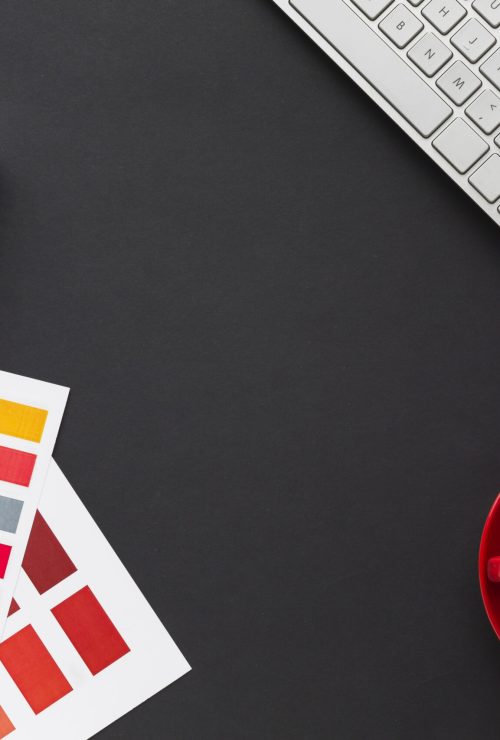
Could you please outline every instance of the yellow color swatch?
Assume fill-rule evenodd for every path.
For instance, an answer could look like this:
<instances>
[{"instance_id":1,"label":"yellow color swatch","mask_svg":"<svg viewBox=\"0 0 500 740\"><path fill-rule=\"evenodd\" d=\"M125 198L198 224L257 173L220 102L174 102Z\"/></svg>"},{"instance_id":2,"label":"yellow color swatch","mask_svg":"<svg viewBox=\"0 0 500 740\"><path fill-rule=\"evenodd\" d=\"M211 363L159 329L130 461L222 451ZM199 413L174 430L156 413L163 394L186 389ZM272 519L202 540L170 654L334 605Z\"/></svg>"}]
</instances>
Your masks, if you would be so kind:
<instances>
[{"instance_id":1,"label":"yellow color swatch","mask_svg":"<svg viewBox=\"0 0 500 740\"><path fill-rule=\"evenodd\" d=\"M48 413L46 410L41 409L5 400L0 399L0 434L3 434L39 443L42 437Z\"/></svg>"}]
</instances>

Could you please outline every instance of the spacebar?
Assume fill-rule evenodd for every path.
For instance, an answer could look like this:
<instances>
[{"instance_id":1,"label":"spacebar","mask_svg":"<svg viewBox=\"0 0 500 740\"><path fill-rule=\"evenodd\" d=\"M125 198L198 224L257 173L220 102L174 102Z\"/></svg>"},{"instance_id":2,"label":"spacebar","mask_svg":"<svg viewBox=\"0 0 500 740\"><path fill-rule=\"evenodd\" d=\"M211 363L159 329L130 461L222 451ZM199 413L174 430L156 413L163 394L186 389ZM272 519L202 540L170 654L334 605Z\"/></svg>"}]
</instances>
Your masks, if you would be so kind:
<instances>
[{"instance_id":1,"label":"spacebar","mask_svg":"<svg viewBox=\"0 0 500 740\"><path fill-rule=\"evenodd\" d=\"M369 83L423 136L427 138L452 114L452 110L418 75L407 63L403 60L378 36L341 0L289 0L292 7L298 11L309 24L313 26L350 65Z\"/></svg>"}]
</instances>

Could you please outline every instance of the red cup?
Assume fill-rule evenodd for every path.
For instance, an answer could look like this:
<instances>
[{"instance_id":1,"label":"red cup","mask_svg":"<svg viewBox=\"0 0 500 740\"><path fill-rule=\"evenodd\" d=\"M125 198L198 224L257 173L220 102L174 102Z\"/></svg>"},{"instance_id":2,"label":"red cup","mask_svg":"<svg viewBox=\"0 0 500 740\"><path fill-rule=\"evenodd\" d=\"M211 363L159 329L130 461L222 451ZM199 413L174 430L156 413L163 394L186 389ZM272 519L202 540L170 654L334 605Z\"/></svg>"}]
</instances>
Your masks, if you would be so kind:
<instances>
[{"instance_id":1,"label":"red cup","mask_svg":"<svg viewBox=\"0 0 500 740\"><path fill-rule=\"evenodd\" d=\"M479 554L479 577L482 597L486 612L496 635L500 640L500 494L495 501L487 517L481 539Z\"/></svg>"}]
</instances>

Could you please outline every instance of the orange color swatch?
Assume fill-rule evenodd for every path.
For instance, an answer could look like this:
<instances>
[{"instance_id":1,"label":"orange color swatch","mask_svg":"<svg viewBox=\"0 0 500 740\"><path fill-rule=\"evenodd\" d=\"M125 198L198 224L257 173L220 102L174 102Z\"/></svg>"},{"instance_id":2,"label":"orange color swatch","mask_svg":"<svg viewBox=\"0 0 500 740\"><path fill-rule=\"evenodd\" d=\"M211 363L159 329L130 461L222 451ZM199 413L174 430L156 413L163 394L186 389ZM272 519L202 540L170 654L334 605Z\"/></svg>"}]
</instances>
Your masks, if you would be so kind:
<instances>
[{"instance_id":1,"label":"orange color swatch","mask_svg":"<svg viewBox=\"0 0 500 740\"><path fill-rule=\"evenodd\" d=\"M72 688L33 628L30 624L0 644L0 661L36 715L72 691Z\"/></svg>"},{"instance_id":2,"label":"orange color swatch","mask_svg":"<svg viewBox=\"0 0 500 740\"><path fill-rule=\"evenodd\" d=\"M40 442L42 437L48 414L46 410L41 409L22 404L0 399L0 434L3 434L35 442Z\"/></svg>"},{"instance_id":3,"label":"orange color swatch","mask_svg":"<svg viewBox=\"0 0 500 740\"><path fill-rule=\"evenodd\" d=\"M4 738L16 729L1 706L0 709L0 738Z\"/></svg>"},{"instance_id":4,"label":"orange color swatch","mask_svg":"<svg viewBox=\"0 0 500 740\"><path fill-rule=\"evenodd\" d=\"M51 610L53 614L92 674L95 675L115 662L129 652L129 648L89 587L87 586Z\"/></svg>"}]
</instances>

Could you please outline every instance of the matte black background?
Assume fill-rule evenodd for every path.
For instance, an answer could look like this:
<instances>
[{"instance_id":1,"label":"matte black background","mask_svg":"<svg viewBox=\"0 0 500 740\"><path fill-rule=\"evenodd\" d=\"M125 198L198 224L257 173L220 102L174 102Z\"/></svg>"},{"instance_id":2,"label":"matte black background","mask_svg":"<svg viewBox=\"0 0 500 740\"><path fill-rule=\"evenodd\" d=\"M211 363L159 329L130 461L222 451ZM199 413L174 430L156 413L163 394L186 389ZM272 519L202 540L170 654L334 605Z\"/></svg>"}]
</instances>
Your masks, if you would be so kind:
<instances>
[{"instance_id":1,"label":"matte black background","mask_svg":"<svg viewBox=\"0 0 500 740\"><path fill-rule=\"evenodd\" d=\"M72 392L55 457L194 667L194 672L98 736L104 739L233 740L497 739L500 725L500 652L482 609L476 575L476 557L483 520L500 484L500 231L268 0L117 1L3 0L0 10L0 247L1 365L3 369L69 385Z\"/></svg>"}]
</instances>

